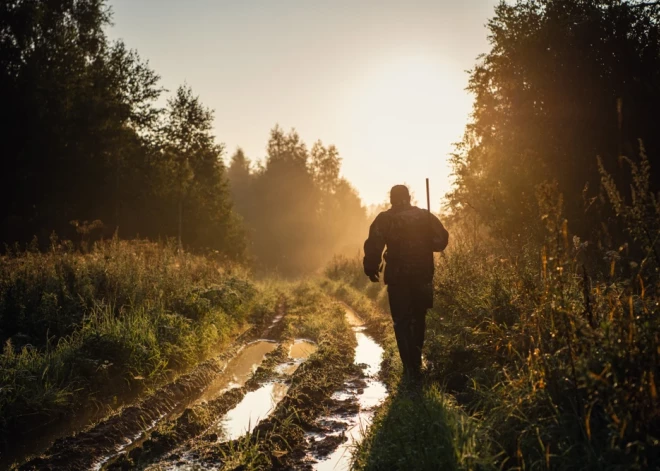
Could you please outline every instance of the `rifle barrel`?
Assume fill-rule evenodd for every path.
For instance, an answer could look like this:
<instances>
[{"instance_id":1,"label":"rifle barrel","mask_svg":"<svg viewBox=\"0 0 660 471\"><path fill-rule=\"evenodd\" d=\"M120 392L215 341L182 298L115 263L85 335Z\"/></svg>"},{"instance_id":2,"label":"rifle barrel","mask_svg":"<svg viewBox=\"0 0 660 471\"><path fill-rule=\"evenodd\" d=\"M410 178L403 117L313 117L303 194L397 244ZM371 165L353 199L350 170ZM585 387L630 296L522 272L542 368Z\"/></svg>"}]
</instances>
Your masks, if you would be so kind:
<instances>
[{"instance_id":1,"label":"rifle barrel","mask_svg":"<svg viewBox=\"0 0 660 471\"><path fill-rule=\"evenodd\" d=\"M431 212L430 205L430 197L429 182L429 178L426 178L426 188L427 204L427 208L429 212Z\"/></svg>"}]
</instances>

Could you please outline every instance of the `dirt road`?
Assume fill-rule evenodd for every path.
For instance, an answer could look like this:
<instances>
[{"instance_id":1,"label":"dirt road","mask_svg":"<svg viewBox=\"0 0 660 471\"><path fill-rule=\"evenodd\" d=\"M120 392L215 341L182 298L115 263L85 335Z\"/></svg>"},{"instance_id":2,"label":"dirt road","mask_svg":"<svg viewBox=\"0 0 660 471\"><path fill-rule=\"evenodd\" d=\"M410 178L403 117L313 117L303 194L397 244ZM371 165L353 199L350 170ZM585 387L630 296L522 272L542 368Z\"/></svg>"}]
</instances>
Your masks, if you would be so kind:
<instances>
[{"instance_id":1,"label":"dirt road","mask_svg":"<svg viewBox=\"0 0 660 471\"><path fill-rule=\"evenodd\" d=\"M282 311L265 330L247 332L221 355L198 366L193 372L166 386L138 404L128 407L85 431L57 441L41 455L20 466L20 470L51 469L251 469L269 468L292 469L345 470L350 468L350 450L371 420L373 409L385 399L388 391L378 378L383 351L356 315L344 305L326 297L326 306L310 308L306 314L304 305ZM307 331L312 338L296 335Z\"/></svg>"}]
</instances>

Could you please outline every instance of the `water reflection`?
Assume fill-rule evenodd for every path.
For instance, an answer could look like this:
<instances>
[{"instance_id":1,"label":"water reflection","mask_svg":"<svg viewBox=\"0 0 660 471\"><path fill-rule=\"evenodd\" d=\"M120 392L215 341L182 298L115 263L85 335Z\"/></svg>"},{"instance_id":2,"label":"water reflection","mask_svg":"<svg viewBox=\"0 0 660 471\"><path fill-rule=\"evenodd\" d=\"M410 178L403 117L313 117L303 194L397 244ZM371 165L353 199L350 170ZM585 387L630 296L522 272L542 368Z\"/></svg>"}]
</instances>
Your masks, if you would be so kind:
<instances>
[{"instance_id":1,"label":"water reflection","mask_svg":"<svg viewBox=\"0 0 660 471\"><path fill-rule=\"evenodd\" d=\"M311 354L315 353L317 349L317 345L313 342L305 339L297 339L292 345L289 351L289 357L294 360L307 359Z\"/></svg>"},{"instance_id":2,"label":"water reflection","mask_svg":"<svg viewBox=\"0 0 660 471\"><path fill-rule=\"evenodd\" d=\"M247 393L241 402L233 409L227 413L217 426L222 433L219 433L223 440L234 440L251 431L255 428L259 421L268 416L285 396L289 387L281 381L265 383L257 390ZM317 345L309 340L296 339L289 349L289 357L291 361L279 365L274 369L278 372L287 376L293 374L298 367L317 350Z\"/></svg>"},{"instance_id":3,"label":"water reflection","mask_svg":"<svg viewBox=\"0 0 660 471\"><path fill-rule=\"evenodd\" d=\"M233 409L227 413L219 424L219 428L223 431L222 436L222 440L234 440L251 431L255 428L259 421L268 416L285 396L288 390L288 386L280 382L274 382L265 384L257 390L247 393L241 402Z\"/></svg>"},{"instance_id":4,"label":"water reflection","mask_svg":"<svg viewBox=\"0 0 660 471\"><path fill-rule=\"evenodd\" d=\"M360 390L352 385L347 384L346 389L333 395L333 399L342 400L354 397L360 406L358 412L347 415L327 416L323 420L347 423L348 424L345 434L348 440L342 444L324 460L315 464L314 469L320 471L349 471L351 464L351 449L362 439L367 428L371 425L375 408L385 400L387 393L385 385L376 378L379 373L383 355L383 349L366 332L363 323L352 310L346 308L346 318L355 333L357 342L354 364L364 366L364 373L366 377L366 386ZM317 439L325 437L313 437Z\"/></svg>"},{"instance_id":5,"label":"water reflection","mask_svg":"<svg viewBox=\"0 0 660 471\"><path fill-rule=\"evenodd\" d=\"M275 342L264 340L259 340L245 346L234 358L229 361L224 371L216 377L203 393L197 402L209 401L217 397L225 390L230 388L243 386L252 374L264 360L267 354L275 350L278 344Z\"/></svg>"}]
</instances>

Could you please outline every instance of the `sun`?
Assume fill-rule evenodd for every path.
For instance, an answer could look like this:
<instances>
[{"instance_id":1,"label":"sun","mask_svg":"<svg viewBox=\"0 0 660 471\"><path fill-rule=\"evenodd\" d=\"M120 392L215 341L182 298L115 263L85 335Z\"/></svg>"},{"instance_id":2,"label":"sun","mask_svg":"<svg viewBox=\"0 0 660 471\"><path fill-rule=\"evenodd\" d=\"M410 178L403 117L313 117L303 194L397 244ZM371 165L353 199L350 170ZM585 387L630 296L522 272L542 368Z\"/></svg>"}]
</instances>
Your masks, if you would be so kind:
<instances>
[{"instance_id":1,"label":"sun","mask_svg":"<svg viewBox=\"0 0 660 471\"><path fill-rule=\"evenodd\" d=\"M354 142L366 164L372 169L375 164L379 170L380 178L392 183L404 182L410 186L420 202L425 201L424 178L429 177L432 182L433 210L439 210L440 199L451 187L451 171L447 160L455 142L461 137L470 107L470 99L465 90L465 77L455 74L455 67L445 66L435 58L419 55L410 55L387 61L369 68L368 73L361 77L351 96L349 113L353 130Z\"/></svg>"}]
</instances>

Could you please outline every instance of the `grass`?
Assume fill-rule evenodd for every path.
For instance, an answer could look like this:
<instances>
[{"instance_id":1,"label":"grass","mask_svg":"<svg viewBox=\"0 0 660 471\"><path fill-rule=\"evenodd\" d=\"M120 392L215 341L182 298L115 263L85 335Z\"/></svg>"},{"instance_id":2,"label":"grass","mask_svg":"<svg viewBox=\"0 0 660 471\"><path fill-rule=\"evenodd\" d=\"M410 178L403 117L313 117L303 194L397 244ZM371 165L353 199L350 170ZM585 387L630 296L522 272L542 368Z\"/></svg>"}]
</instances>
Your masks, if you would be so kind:
<instances>
[{"instance_id":1,"label":"grass","mask_svg":"<svg viewBox=\"0 0 660 471\"><path fill-rule=\"evenodd\" d=\"M261 322L265 315L274 311L278 295L274 289L257 287L240 268L219 264L208 258L179 253L171 246L138 241L128 242L115 239L95 246L90 252L76 252L66 243L56 244L48 254L28 251L10 253L0 259L0 337L3 347L0 357L0 440L19 439L25 431L47 423L53 423L73 412L84 414L97 408L120 403L123 397L150 390L208 357L251 322Z\"/></svg>"},{"instance_id":2,"label":"grass","mask_svg":"<svg viewBox=\"0 0 660 471\"><path fill-rule=\"evenodd\" d=\"M411 393L401 388L379 409L370 430L363 442L359 444L353 457L353 469L360 470L448 470L473 469L478 461L475 424L455 403L434 384L421 391Z\"/></svg>"},{"instance_id":3,"label":"grass","mask_svg":"<svg viewBox=\"0 0 660 471\"><path fill-rule=\"evenodd\" d=\"M475 243L458 228L453 230L453 246L437 260L434 307L427 316L427 334L424 352L427 364L426 376L429 383L441 385L443 393L431 393L432 398L452 394L477 426L479 437L477 455L494 457L494 464L501 469L592 469L615 470L653 468L660 460L660 404L657 392L660 353L659 280L651 241L644 252L629 250L626 245L612 252L570 237L566 223L559 212L550 212L538 222L547 233L544 242L515 245L484 238ZM362 469L376 469L390 457L402 429L414 429L425 417L414 405L395 397L380 412L371 434L355 454ZM371 301L374 310L387 312L381 287L368 285L359 260L337 260L327 271L331 290L363 312ZM408 466L414 470L418 459L440 464L441 454L432 459L424 454L429 445L422 438L398 451L410 448ZM643 217L644 207L629 211L636 216L639 224L647 224L651 217ZM443 433L422 427L422 431L445 441ZM460 460L453 460L460 468L478 466ZM650 240L645 227L635 227L630 234L644 233ZM459 437L456 419L448 421ZM425 390L425 403L431 390Z\"/></svg>"},{"instance_id":4,"label":"grass","mask_svg":"<svg viewBox=\"0 0 660 471\"><path fill-rule=\"evenodd\" d=\"M350 305L366 322L370 333L377 337L384 349L381 376L390 393L384 404L379 407L363 441L358 444L353 452L353 468L357 470L406 470L411 469L428 470L445 469L452 470L493 469L493 462L488 445L484 445L483 433L480 422L470 415L434 381L430 380L421 388L414 388L402 381L402 368L393 331L385 287L381 284L370 283L365 277L355 275L361 272L361 263L357 260L336 259L326 272L327 278L320 282L326 291Z\"/></svg>"},{"instance_id":5,"label":"grass","mask_svg":"<svg viewBox=\"0 0 660 471\"><path fill-rule=\"evenodd\" d=\"M619 232L629 235L629 243L610 248L607 240L583 241L570 235L568 223L561 215L562 198L549 191L539 191L539 220L528 222L535 230L516 239L495 239L483 231L476 234L458 224L452 227L452 245L436 262L434 308L428 312L425 350L427 384L421 392L409 391L400 381L400 366L389 318L385 287L367 282L359 260L337 258L330 266L320 288L311 283L291 284L284 291L290 314L284 321L284 338L306 337L318 341L319 349L296 374L289 395L246 443L240 444L224 458L246 469L287 464L287 455L302 439L301 429L320 412L320 402L337 387L351 362L352 335L338 307L321 290L353 306L385 349L383 377L392 395L380 409L366 439L355 449L354 464L359 469L569 469L621 470L654 468L660 461L660 401L657 381L660 374L660 202L648 189L648 172L643 165L632 180L634 200L628 205L605 176L604 188L622 222ZM239 268L219 265L207 258L177 253L168 246L113 240L82 254L56 243L50 253L19 252L1 258L0 268L0 430L4 437L28 425L56 419L75 409L129 390L140 390L157 384L173 370L184 369L205 356L248 322L258 322L274 309L279 288L257 288Z\"/></svg>"},{"instance_id":6,"label":"grass","mask_svg":"<svg viewBox=\"0 0 660 471\"><path fill-rule=\"evenodd\" d=\"M580 469L623 470L656 468L660 462L660 401L657 384L660 364L660 198L651 192L649 160L643 154L639 164L631 163L630 203L619 192L613 179L601 168L603 187L620 222L610 231L626 235L628 241L613 247L609 236L585 241L570 234L569 222L562 216L563 199L550 184L538 187L539 218L526 223L534 230L516 237L490 238L487 229L462 224L459 218L451 229L453 243L436 261L434 308L428 312L425 352L427 382L440 384L478 424L479 455L495 457L493 464L502 469ZM381 286L368 284L359 259L336 259L326 270L333 291L363 312L372 301L374 310L387 311ZM396 398L378 414L403 418L398 427L388 427L386 418L375 424L371 435L357 454L365 470L385 456L409 416L425 419ZM416 469L416 457L427 456L414 445L409 468Z\"/></svg>"}]
</instances>

